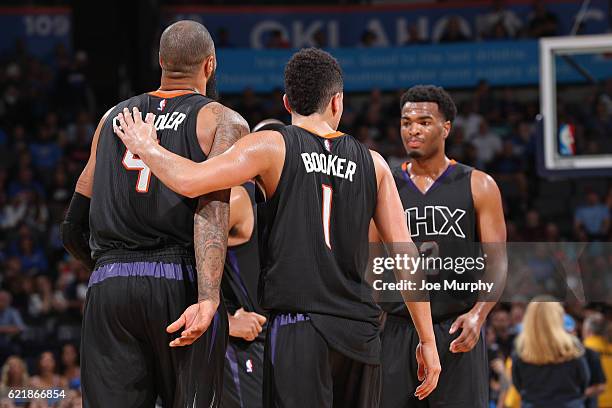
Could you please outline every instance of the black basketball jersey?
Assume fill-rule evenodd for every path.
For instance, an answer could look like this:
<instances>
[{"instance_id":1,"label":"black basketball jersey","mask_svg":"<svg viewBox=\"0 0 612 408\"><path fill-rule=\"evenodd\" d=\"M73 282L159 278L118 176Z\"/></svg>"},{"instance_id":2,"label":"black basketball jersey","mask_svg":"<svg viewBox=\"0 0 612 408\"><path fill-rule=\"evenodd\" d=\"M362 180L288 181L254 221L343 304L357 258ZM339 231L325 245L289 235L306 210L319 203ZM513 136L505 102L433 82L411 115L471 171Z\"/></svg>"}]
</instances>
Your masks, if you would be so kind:
<instances>
[{"instance_id":1,"label":"black basketball jersey","mask_svg":"<svg viewBox=\"0 0 612 408\"><path fill-rule=\"evenodd\" d=\"M148 111L156 115L155 126L159 142L165 149L197 162L205 161L206 156L201 150L196 133L197 116L200 108L212 101L201 94L190 92L179 92L173 97L165 97L156 93L138 95L120 103L111 110L100 131L97 149L94 182L90 211L91 247L94 260L98 260L102 255L121 253L127 251L146 251L169 247L179 248L193 253L193 219L198 200L184 197L173 192L157 179L143 161L128 151L113 131L113 120L124 107L138 107L144 118Z\"/></svg>"},{"instance_id":2,"label":"black basketball jersey","mask_svg":"<svg viewBox=\"0 0 612 408\"><path fill-rule=\"evenodd\" d=\"M377 360L376 335L380 310L373 300L371 291L364 277L368 259L368 226L376 208L377 186L374 163L369 150L351 136L337 132L331 135L321 136L297 126L287 126L281 130L286 149L284 165L277 189L265 206L266 231L262 258L262 305L266 310L309 313L312 321L331 346L348 355L366 361Z\"/></svg>"},{"instance_id":3,"label":"black basketball jersey","mask_svg":"<svg viewBox=\"0 0 612 408\"><path fill-rule=\"evenodd\" d=\"M454 262L446 265L458 265L456 259L470 257L476 259L480 256L480 250L471 185L471 176L473 168L451 160L450 164L425 194L413 183L407 170L407 163L393 169L393 174L404 209L407 223L413 240L423 253L425 247L434 252L426 255L439 257L444 262ZM430 291L430 297L433 321L438 322L456 317L470 309L476 301L477 294L469 295L464 291L442 290L440 291ZM472 281L476 278L474 269L458 274L454 268L448 269L426 270L428 282L441 282L445 280ZM397 302L381 303L382 308L392 314L410 317L409 312L398 293ZM424 245L424 243L436 243L435 248L430 244Z\"/></svg>"},{"instance_id":4,"label":"black basketball jersey","mask_svg":"<svg viewBox=\"0 0 612 408\"><path fill-rule=\"evenodd\" d=\"M228 312L233 313L241 307L246 311L264 314L258 302L257 292L260 273L258 238L257 233L257 223L255 195L255 191L256 187L254 183L250 182L243 185L247 192L251 201L254 220L253 228L250 239L244 243L236 246L228 247L221 287Z\"/></svg>"}]
</instances>

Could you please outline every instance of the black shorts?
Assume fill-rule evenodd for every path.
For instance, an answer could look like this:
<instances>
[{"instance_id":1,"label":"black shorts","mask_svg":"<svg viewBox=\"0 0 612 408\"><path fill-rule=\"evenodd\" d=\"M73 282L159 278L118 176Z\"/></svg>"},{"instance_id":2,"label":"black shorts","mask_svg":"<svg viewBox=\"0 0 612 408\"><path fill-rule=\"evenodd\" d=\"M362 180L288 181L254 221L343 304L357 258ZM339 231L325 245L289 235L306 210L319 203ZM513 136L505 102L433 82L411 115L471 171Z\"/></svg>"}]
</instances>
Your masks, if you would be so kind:
<instances>
[{"instance_id":1,"label":"black shorts","mask_svg":"<svg viewBox=\"0 0 612 408\"><path fill-rule=\"evenodd\" d=\"M222 388L224 359L228 330L227 315L222 302L208 330L190 346L170 348L169 342L180 336L181 329L173 335L166 333L166 327L180 316L187 306L197 302L197 290L194 278L194 267L185 264L153 262L135 262L131 263L112 263L97 268L91 276L85 307L82 331L82 347L81 368L83 400L84 407L119 408L153 407L159 395L164 407L215 407L219 405Z\"/></svg>"},{"instance_id":2,"label":"black shorts","mask_svg":"<svg viewBox=\"0 0 612 408\"><path fill-rule=\"evenodd\" d=\"M380 365L366 364L350 358L331 348L312 324L308 315L291 313L293 314L277 314L270 316L264 359L264 408L275 408L315 407L320 408L342 407L353 408L377 408L379 404L381 374Z\"/></svg>"},{"instance_id":3,"label":"black shorts","mask_svg":"<svg viewBox=\"0 0 612 408\"><path fill-rule=\"evenodd\" d=\"M419 383L417 376L417 367L415 353L419 338L413 323L406 318L388 315L382 334L382 353L381 358L383 374L381 404L381 408L436 408L441 407L464 408L488 408L489 372L487 354L483 332L475 347L468 353L453 353L449 351L450 343L460 334L460 330L451 335L448 330L455 319L433 324L442 369L437 387L425 400L420 401L413 395Z\"/></svg>"},{"instance_id":4,"label":"black shorts","mask_svg":"<svg viewBox=\"0 0 612 408\"><path fill-rule=\"evenodd\" d=\"M225 374L221 406L224 408L262 408L262 393L264 370L263 364L264 350L265 342L260 340L249 342L245 340L230 338L226 351Z\"/></svg>"}]
</instances>

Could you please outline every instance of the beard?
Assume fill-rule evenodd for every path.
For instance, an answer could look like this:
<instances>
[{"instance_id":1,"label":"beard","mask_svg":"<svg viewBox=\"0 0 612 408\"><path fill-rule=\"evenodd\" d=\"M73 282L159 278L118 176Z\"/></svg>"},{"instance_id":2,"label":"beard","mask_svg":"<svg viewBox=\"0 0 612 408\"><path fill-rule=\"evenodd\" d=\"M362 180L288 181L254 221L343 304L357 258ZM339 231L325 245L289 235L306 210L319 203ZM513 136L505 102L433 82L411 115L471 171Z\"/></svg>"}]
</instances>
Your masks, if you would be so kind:
<instances>
[{"instance_id":1,"label":"beard","mask_svg":"<svg viewBox=\"0 0 612 408\"><path fill-rule=\"evenodd\" d=\"M208 80L206 84L206 88L205 92L207 97L214 100L218 100L219 95L218 95L216 79L216 71L214 71Z\"/></svg>"},{"instance_id":2,"label":"beard","mask_svg":"<svg viewBox=\"0 0 612 408\"><path fill-rule=\"evenodd\" d=\"M408 158L413 159L417 159L422 158L424 157L424 153L422 151L416 150L408 150L407 153Z\"/></svg>"}]
</instances>

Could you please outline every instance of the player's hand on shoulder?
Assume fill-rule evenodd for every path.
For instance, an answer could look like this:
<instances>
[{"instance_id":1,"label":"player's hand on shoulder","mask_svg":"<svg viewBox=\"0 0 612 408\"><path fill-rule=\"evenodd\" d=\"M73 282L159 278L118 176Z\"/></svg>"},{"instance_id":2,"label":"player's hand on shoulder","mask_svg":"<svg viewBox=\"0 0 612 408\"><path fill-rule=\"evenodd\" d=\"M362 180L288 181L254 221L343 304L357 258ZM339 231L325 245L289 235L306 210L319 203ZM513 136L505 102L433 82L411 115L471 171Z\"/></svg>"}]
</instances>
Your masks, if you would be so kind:
<instances>
[{"instance_id":1,"label":"player's hand on shoulder","mask_svg":"<svg viewBox=\"0 0 612 408\"><path fill-rule=\"evenodd\" d=\"M157 134L154 125L155 114L147 113L145 120L142 120L142 115L138 108L134 107L131 112L126 106L117 116L117 120L113 120L113 130L123 142L130 152L137 155L143 151L150 143L157 143ZM119 126L116 125L118 121Z\"/></svg>"},{"instance_id":2,"label":"player's hand on shoulder","mask_svg":"<svg viewBox=\"0 0 612 408\"><path fill-rule=\"evenodd\" d=\"M204 300L188 307L179 318L168 326L166 330L169 334L176 333L179 329L184 328L179 337L170 342L170 347L175 347L191 345L194 342L208 329L217 310L219 302L212 300Z\"/></svg>"},{"instance_id":3,"label":"player's hand on shoulder","mask_svg":"<svg viewBox=\"0 0 612 408\"><path fill-rule=\"evenodd\" d=\"M239 308L233 316L229 315L229 332L230 336L235 337L242 338L248 341L252 341L262 332L262 328L266 321L266 317L253 312L246 312L243 308Z\"/></svg>"}]
</instances>

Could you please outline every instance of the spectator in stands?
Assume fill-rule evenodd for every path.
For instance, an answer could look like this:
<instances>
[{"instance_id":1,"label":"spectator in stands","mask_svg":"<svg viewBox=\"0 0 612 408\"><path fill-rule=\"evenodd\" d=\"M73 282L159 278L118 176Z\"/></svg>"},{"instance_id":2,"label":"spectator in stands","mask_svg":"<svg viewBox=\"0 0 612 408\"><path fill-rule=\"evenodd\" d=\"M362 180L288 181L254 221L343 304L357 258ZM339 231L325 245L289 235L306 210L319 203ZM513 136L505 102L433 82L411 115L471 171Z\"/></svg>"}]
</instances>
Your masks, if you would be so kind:
<instances>
[{"instance_id":1,"label":"spectator in stands","mask_svg":"<svg viewBox=\"0 0 612 408\"><path fill-rule=\"evenodd\" d=\"M378 46L378 38L375 32L367 29L362 33L359 45L361 47L367 48L374 47Z\"/></svg>"},{"instance_id":2,"label":"spectator in stands","mask_svg":"<svg viewBox=\"0 0 612 408\"><path fill-rule=\"evenodd\" d=\"M469 28L465 26L463 21L457 16L450 16L447 21L441 34L439 38L439 43L449 43L470 41Z\"/></svg>"},{"instance_id":3,"label":"spectator in stands","mask_svg":"<svg viewBox=\"0 0 612 408\"><path fill-rule=\"evenodd\" d=\"M21 388L26 388L29 384L29 376L25 362L20 357L13 355L8 358L2 367L0 374L0 395L5 395L10 389Z\"/></svg>"},{"instance_id":4,"label":"spectator in stands","mask_svg":"<svg viewBox=\"0 0 612 408\"><path fill-rule=\"evenodd\" d=\"M483 165L488 166L495 156L497 154L502 150L502 143L501 139L498 135L491 131L487 122L484 119L480 124L478 133L475 136L471 143L477 148L477 157Z\"/></svg>"},{"instance_id":5,"label":"spectator in stands","mask_svg":"<svg viewBox=\"0 0 612 408\"><path fill-rule=\"evenodd\" d=\"M502 30L504 34L504 38L516 38L522 27L522 22L515 12L506 8L503 0L494 0L489 13L483 16L480 21L480 38L491 38L500 39L499 34L499 30Z\"/></svg>"},{"instance_id":6,"label":"spectator in stands","mask_svg":"<svg viewBox=\"0 0 612 408\"><path fill-rule=\"evenodd\" d=\"M588 191L586 203L577 207L574 214L574 225L577 235L582 231L587 235L588 239L597 241L602 240L606 240L610 229L610 210L605 204L601 203L599 195L594 191Z\"/></svg>"},{"instance_id":7,"label":"spectator in stands","mask_svg":"<svg viewBox=\"0 0 612 408\"><path fill-rule=\"evenodd\" d=\"M326 34L324 30L322 29L318 29L313 36L313 42L314 42L313 46L317 48L324 48L328 47L328 43Z\"/></svg>"},{"instance_id":8,"label":"spectator in stands","mask_svg":"<svg viewBox=\"0 0 612 408\"><path fill-rule=\"evenodd\" d=\"M15 404L14 404L12 399L6 398L1 398L0 396L0 408L16 408Z\"/></svg>"},{"instance_id":9,"label":"spectator in stands","mask_svg":"<svg viewBox=\"0 0 612 408\"><path fill-rule=\"evenodd\" d=\"M512 330L511 322L509 312L504 308L499 306L491 313L489 321L495 335L495 341L499 347L500 352L506 357L510 355L513 347L514 337Z\"/></svg>"},{"instance_id":10,"label":"spectator in stands","mask_svg":"<svg viewBox=\"0 0 612 408\"><path fill-rule=\"evenodd\" d=\"M215 41L215 46L218 48L233 48L234 46L232 42L230 41L230 37L228 29L224 27L222 27L217 30L217 35Z\"/></svg>"},{"instance_id":11,"label":"spectator in stands","mask_svg":"<svg viewBox=\"0 0 612 408\"><path fill-rule=\"evenodd\" d=\"M266 45L266 48L273 49L285 49L290 48L290 44L283 34L281 30L276 29L271 32L269 39Z\"/></svg>"},{"instance_id":12,"label":"spectator in stands","mask_svg":"<svg viewBox=\"0 0 612 408\"><path fill-rule=\"evenodd\" d=\"M41 125L39 128L38 137L38 141L30 145L30 150L32 157L34 166L41 171L47 171L54 168L62 157L62 151L55 138L53 138L53 134L51 129L45 125Z\"/></svg>"},{"instance_id":13,"label":"spectator in stands","mask_svg":"<svg viewBox=\"0 0 612 408\"><path fill-rule=\"evenodd\" d=\"M21 238L19 242L19 248L17 254L21 262L23 270L30 275L34 275L38 273L43 273L47 272L48 266L47 260L44 251L39 247L35 245L32 237L27 236Z\"/></svg>"},{"instance_id":14,"label":"spectator in stands","mask_svg":"<svg viewBox=\"0 0 612 408\"><path fill-rule=\"evenodd\" d=\"M547 242L558 242L562 240L561 233L560 235L559 227L554 223L550 222L546 224L545 228L545 232L544 241Z\"/></svg>"},{"instance_id":15,"label":"spectator in stands","mask_svg":"<svg viewBox=\"0 0 612 408\"><path fill-rule=\"evenodd\" d=\"M62 375L66 380L69 385L74 382L80 381L80 370L78 349L75 345L71 343L67 343L62 347L61 360L63 369L62 371Z\"/></svg>"},{"instance_id":16,"label":"spectator in stands","mask_svg":"<svg viewBox=\"0 0 612 408\"><path fill-rule=\"evenodd\" d=\"M477 101L471 101L469 102L463 102L460 106L459 112L453 124L453 127L462 127L465 135L465 140L469 142L475 137L478 132L483 119L482 115L478 114L478 105Z\"/></svg>"},{"instance_id":17,"label":"spectator in stands","mask_svg":"<svg viewBox=\"0 0 612 408\"><path fill-rule=\"evenodd\" d=\"M506 224L507 232L507 238L508 242L520 242L524 241L517 225L514 221L507 221L507 226Z\"/></svg>"},{"instance_id":18,"label":"spectator in stands","mask_svg":"<svg viewBox=\"0 0 612 408\"><path fill-rule=\"evenodd\" d=\"M30 386L34 388L43 389L54 389L65 388L66 384L66 380L56 373L57 366L55 357L51 351L44 351L39 357L37 366L38 368L38 374L32 377L30 381Z\"/></svg>"},{"instance_id":19,"label":"spectator in stands","mask_svg":"<svg viewBox=\"0 0 612 408\"><path fill-rule=\"evenodd\" d=\"M46 276L40 275L35 278L34 283L35 286L34 293L30 296L30 300L28 310L28 314L33 318L47 318L54 310L54 302L53 291L50 279Z\"/></svg>"},{"instance_id":20,"label":"spectator in stands","mask_svg":"<svg viewBox=\"0 0 612 408\"><path fill-rule=\"evenodd\" d=\"M553 36L557 35L558 31L558 17L553 13L547 10L542 0L535 0L533 6L533 10L529 17L528 24L528 36L535 38Z\"/></svg>"},{"instance_id":21,"label":"spectator in stands","mask_svg":"<svg viewBox=\"0 0 612 408\"><path fill-rule=\"evenodd\" d=\"M262 105L252 89L247 87L243 92L241 100L237 107L237 111L241 112L253 127L257 123L265 118L265 113L262 108Z\"/></svg>"},{"instance_id":22,"label":"spectator in stands","mask_svg":"<svg viewBox=\"0 0 612 408\"><path fill-rule=\"evenodd\" d=\"M541 242L545 241L546 229L542 224L540 214L537 210L533 209L529 209L525 215L525 221L522 234L525 241L530 242Z\"/></svg>"},{"instance_id":23,"label":"spectator in stands","mask_svg":"<svg viewBox=\"0 0 612 408\"><path fill-rule=\"evenodd\" d=\"M28 167L21 167L19 171L17 179L9 184L8 189L9 198L12 198L16 195L20 193L25 191L37 193L44 197L44 190L42 185L38 182L34 180L32 170ZM24 156L25 159L29 156Z\"/></svg>"},{"instance_id":24,"label":"spectator in stands","mask_svg":"<svg viewBox=\"0 0 612 408\"><path fill-rule=\"evenodd\" d=\"M601 364L603 368L606 380L604 390L599 395L598 399L599 407L612 407L612 344L609 339L608 326L609 324L601 313L596 312L587 316L583 323L582 334L584 346L600 354ZM601 390L595 389L594 395Z\"/></svg>"},{"instance_id":25,"label":"spectator in stands","mask_svg":"<svg viewBox=\"0 0 612 408\"><path fill-rule=\"evenodd\" d=\"M526 202L528 193L528 185L525 173L526 164L523 157L515 154L514 145L510 140L504 140L501 151L497 153L490 167L490 169L497 181L504 181L513 183L517 186L519 194L524 202Z\"/></svg>"},{"instance_id":26,"label":"spectator in stands","mask_svg":"<svg viewBox=\"0 0 612 408\"><path fill-rule=\"evenodd\" d=\"M21 315L17 309L11 307L12 299L12 295L8 292L2 289L0 292L0 361L4 361L7 356L13 354L17 354L20 352L20 348L16 341L16 337L23 332L25 326Z\"/></svg>"},{"instance_id":27,"label":"spectator in stands","mask_svg":"<svg viewBox=\"0 0 612 408\"><path fill-rule=\"evenodd\" d=\"M576 337L566 332L564 325L564 311L562 305L547 298L537 298L528 305L523 322L522 331L517 337L516 350L512 357L512 377L513 383L521 395L523 408L549 407L568 408L584 408L584 393L589 383L590 374L584 354L584 348Z\"/></svg>"},{"instance_id":28,"label":"spectator in stands","mask_svg":"<svg viewBox=\"0 0 612 408\"><path fill-rule=\"evenodd\" d=\"M427 40L423 38L416 24L413 24L409 26L408 31L408 37L405 42L404 45L421 45L426 44L429 42Z\"/></svg>"}]
</instances>

